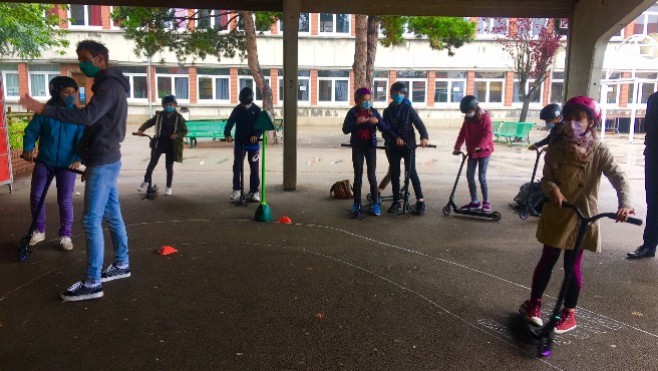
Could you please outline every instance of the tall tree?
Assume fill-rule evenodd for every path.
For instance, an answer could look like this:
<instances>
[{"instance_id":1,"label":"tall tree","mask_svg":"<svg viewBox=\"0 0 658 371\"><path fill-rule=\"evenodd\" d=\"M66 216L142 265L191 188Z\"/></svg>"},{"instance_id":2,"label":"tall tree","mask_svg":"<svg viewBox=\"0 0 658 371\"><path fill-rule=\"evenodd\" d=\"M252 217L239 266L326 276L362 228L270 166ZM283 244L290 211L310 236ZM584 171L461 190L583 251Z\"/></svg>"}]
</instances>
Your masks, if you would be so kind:
<instances>
[{"instance_id":1,"label":"tall tree","mask_svg":"<svg viewBox=\"0 0 658 371\"><path fill-rule=\"evenodd\" d=\"M541 22L537 19L525 18L510 19L507 23L505 19L495 19L498 26L493 29L494 33L505 35L497 38L503 49L510 57L513 64L512 68L515 74L515 78L519 79L518 92L519 97L523 103L519 121L524 122L527 117L530 102L538 97L542 85L547 78L552 64L563 42L562 37L558 32L552 19Z\"/></svg>"},{"instance_id":2,"label":"tall tree","mask_svg":"<svg viewBox=\"0 0 658 371\"><path fill-rule=\"evenodd\" d=\"M454 55L454 49L461 47L464 43L473 41L475 33L475 25L461 18L443 17L421 17L357 15L355 31L355 55L353 68L356 85L372 87L374 68L378 42L387 47L402 45L405 41L404 35L407 31L414 34L416 38L426 38L431 48L437 50L447 50L450 56ZM380 41L380 28L383 35Z\"/></svg>"},{"instance_id":3,"label":"tall tree","mask_svg":"<svg viewBox=\"0 0 658 371\"><path fill-rule=\"evenodd\" d=\"M51 4L5 3L0 3L0 56L14 56L24 59L32 59L40 57L43 50L65 48L69 43L63 38L66 32L58 27L62 21L57 14L55 5ZM64 50L55 50L63 55Z\"/></svg>"}]
</instances>

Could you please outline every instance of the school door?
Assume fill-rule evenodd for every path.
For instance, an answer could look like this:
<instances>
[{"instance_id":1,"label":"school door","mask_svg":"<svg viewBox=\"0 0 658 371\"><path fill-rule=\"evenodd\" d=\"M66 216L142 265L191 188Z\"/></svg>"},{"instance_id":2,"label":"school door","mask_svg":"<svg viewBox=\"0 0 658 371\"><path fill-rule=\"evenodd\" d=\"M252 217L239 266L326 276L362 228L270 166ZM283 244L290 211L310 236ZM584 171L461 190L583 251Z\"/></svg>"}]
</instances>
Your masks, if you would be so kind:
<instances>
[{"instance_id":1,"label":"school door","mask_svg":"<svg viewBox=\"0 0 658 371\"><path fill-rule=\"evenodd\" d=\"M79 87L78 96L79 103L82 105L86 105L90 98L90 86L87 86L89 79L85 75L80 72L72 72L71 77L75 80Z\"/></svg>"}]
</instances>

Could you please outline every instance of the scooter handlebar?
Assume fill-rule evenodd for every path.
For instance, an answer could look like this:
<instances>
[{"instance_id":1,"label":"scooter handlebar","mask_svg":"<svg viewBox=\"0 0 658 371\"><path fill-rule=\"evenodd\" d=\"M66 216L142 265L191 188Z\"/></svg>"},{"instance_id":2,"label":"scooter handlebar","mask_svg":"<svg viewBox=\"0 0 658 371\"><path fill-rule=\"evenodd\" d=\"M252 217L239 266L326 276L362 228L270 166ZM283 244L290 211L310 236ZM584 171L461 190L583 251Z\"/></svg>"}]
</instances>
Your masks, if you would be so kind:
<instances>
[{"instance_id":1,"label":"scooter handlebar","mask_svg":"<svg viewBox=\"0 0 658 371\"><path fill-rule=\"evenodd\" d=\"M617 219L617 213L602 213L588 218L583 215L580 209L576 206L563 200L562 207L570 208L576 213L579 219L584 220L588 220L593 221L605 217L612 219ZM644 223L641 219L633 217L628 217L626 221L628 223L640 226ZM548 202L548 198L546 198L545 201Z\"/></svg>"}]
</instances>

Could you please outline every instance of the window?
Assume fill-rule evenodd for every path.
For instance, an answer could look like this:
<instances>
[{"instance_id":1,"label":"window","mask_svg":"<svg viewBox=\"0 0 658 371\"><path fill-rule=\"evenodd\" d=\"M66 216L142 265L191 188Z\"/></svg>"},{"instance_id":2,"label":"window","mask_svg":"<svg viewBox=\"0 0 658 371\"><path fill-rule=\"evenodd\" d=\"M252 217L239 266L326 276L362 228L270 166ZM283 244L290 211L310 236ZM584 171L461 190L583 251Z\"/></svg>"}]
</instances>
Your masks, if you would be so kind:
<instances>
[{"instance_id":1,"label":"window","mask_svg":"<svg viewBox=\"0 0 658 371\"><path fill-rule=\"evenodd\" d=\"M646 104L649 96L656 91L656 83L652 82L638 82L638 86L639 98L638 104ZM658 78L658 74L655 73L639 72L635 74L635 77L645 79L650 79L655 80ZM633 86L632 83L629 87L628 103L632 104L634 96Z\"/></svg>"},{"instance_id":2,"label":"window","mask_svg":"<svg viewBox=\"0 0 658 371\"><path fill-rule=\"evenodd\" d=\"M519 80L515 78L513 89L513 102L518 103L523 101L522 98L520 88L521 85ZM540 103L543 90L543 86L540 86L539 90L535 91L534 95L530 101L530 103ZM526 81L525 88L526 95L534 84L534 80L532 81Z\"/></svg>"},{"instance_id":3,"label":"window","mask_svg":"<svg viewBox=\"0 0 658 371\"><path fill-rule=\"evenodd\" d=\"M124 74L129 80L131 89L128 98L131 99L148 99L148 88L147 79L146 68L142 66L124 66L121 68Z\"/></svg>"},{"instance_id":4,"label":"window","mask_svg":"<svg viewBox=\"0 0 658 371\"><path fill-rule=\"evenodd\" d=\"M89 5L69 4L69 24L73 27L102 27L101 12L101 6L97 5Z\"/></svg>"},{"instance_id":5,"label":"window","mask_svg":"<svg viewBox=\"0 0 658 371\"><path fill-rule=\"evenodd\" d=\"M198 11L197 18L199 18L196 22L196 27L199 29L207 29L218 28L223 31L228 30L229 14L229 10L219 10L199 9Z\"/></svg>"},{"instance_id":6,"label":"window","mask_svg":"<svg viewBox=\"0 0 658 371\"><path fill-rule=\"evenodd\" d=\"M340 14L320 13L320 25L319 29L320 33L331 34L346 33L350 33L350 14Z\"/></svg>"},{"instance_id":7,"label":"window","mask_svg":"<svg viewBox=\"0 0 658 371\"><path fill-rule=\"evenodd\" d=\"M397 81L404 83L408 90L408 97L412 103L417 103L424 104L426 101L426 95L427 75L427 71L397 71Z\"/></svg>"},{"instance_id":8,"label":"window","mask_svg":"<svg viewBox=\"0 0 658 371\"><path fill-rule=\"evenodd\" d=\"M31 64L28 65L29 75L29 92L31 96L36 97L46 98L50 97L48 84L53 78L60 75L59 66L57 65L47 65Z\"/></svg>"},{"instance_id":9,"label":"window","mask_svg":"<svg viewBox=\"0 0 658 371\"><path fill-rule=\"evenodd\" d=\"M615 84L611 84L609 85L602 85L602 88L606 88L606 99L605 103L615 106L619 104L619 93L621 85ZM602 80L607 79L613 80L617 80L621 78L621 73L617 72L611 73L609 74L603 71L602 76Z\"/></svg>"},{"instance_id":10,"label":"window","mask_svg":"<svg viewBox=\"0 0 658 371\"><path fill-rule=\"evenodd\" d=\"M197 68L198 84L198 99L201 101L208 101L212 100L219 101L230 101L230 70L227 68Z\"/></svg>"},{"instance_id":11,"label":"window","mask_svg":"<svg viewBox=\"0 0 658 371\"><path fill-rule=\"evenodd\" d=\"M300 13L299 16L299 27L298 32L301 33L309 33L310 31L310 13ZM280 19L279 22L278 26L279 32L283 32L284 28L283 19Z\"/></svg>"},{"instance_id":12,"label":"window","mask_svg":"<svg viewBox=\"0 0 658 371\"><path fill-rule=\"evenodd\" d=\"M658 5L655 5L651 7L650 6L649 10L642 14L635 20L634 25L634 34L642 34L647 35L658 32Z\"/></svg>"},{"instance_id":13,"label":"window","mask_svg":"<svg viewBox=\"0 0 658 371\"><path fill-rule=\"evenodd\" d=\"M255 93L255 101L262 101L263 97L262 92L257 87L251 73L250 69L238 69L238 92L245 87L250 87ZM270 70L268 69L261 69L262 72L266 81L271 87Z\"/></svg>"},{"instance_id":14,"label":"window","mask_svg":"<svg viewBox=\"0 0 658 371\"><path fill-rule=\"evenodd\" d=\"M508 18L478 18L477 31L477 35L505 35L507 32L508 22Z\"/></svg>"},{"instance_id":15,"label":"window","mask_svg":"<svg viewBox=\"0 0 658 371\"><path fill-rule=\"evenodd\" d=\"M318 100L321 102L349 102L350 98L349 89L349 70L318 70Z\"/></svg>"},{"instance_id":16,"label":"window","mask_svg":"<svg viewBox=\"0 0 658 371\"><path fill-rule=\"evenodd\" d=\"M164 22L164 27L171 29L186 30L188 27L187 22L188 13L187 9L177 8L169 8L170 16L170 20Z\"/></svg>"},{"instance_id":17,"label":"window","mask_svg":"<svg viewBox=\"0 0 658 371\"><path fill-rule=\"evenodd\" d=\"M374 71L372 98L373 102L381 102L388 103L388 72L386 71Z\"/></svg>"},{"instance_id":18,"label":"window","mask_svg":"<svg viewBox=\"0 0 658 371\"><path fill-rule=\"evenodd\" d=\"M121 21L119 20L112 20L111 18L111 29L115 30L119 30L120 29L120 25ZM110 8L110 15L113 11L114 13L114 8L112 5Z\"/></svg>"},{"instance_id":19,"label":"window","mask_svg":"<svg viewBox=\"0 0 658 371\"><path fill-rule=\"evenodd\" d=\"M542 29L546 28L548 20L547 18L532 18L531 23L531 29L530 31L532 36L539 36L541 32Z\"/></svg>"},{"instance_id":20,"label":"window","mask_svg":"<svg viewBox=\"0 0 658 371\"><path fill-rule=\"evenodd\" d=\"M188 69L179 67L157 67L156 69L158 98L162 98L163 96L171 94L175 95L178 100L189 100L189 78Z\"/></svg>"},{"instance_id":21,"label":"window","mask_svg":"<svg viewBox=\"0 0 658 371\"><path fill-rule=\"evenodd\" d=\"M564 84L565 72L559 71L561 72L555 72L555 70L552 74L551 88L550 101L553 102L564 102Z\"/></svg>"},{"instance_id":22,"label":"window","mask_svg":"<svg viewBox=\"0 0 658 371\"><path fill-rule=\"evenodd\" d=\"M455 103L461 100L465 94L466 80L466 72L446 72L436 71L434 102L439 103Z\"/></svg>"},{"instance_id":23,"label":"window","mask_svg":"<svg viewBox=\"0 0 658 371\"><path fill-rule=\"evenodd\" d=\"M297 98L298 102L302 102L306 103L310 102L310 70L298 70L298 87ZM278 98L280 102L283 102L284 96L284 92L283 70L279 68L278 73Z\"/></svg>"},{"instance_id":24,"label":"window","mask_svg":"<svg viewBox=\"0 0 658 371\"><path fill-rule=\"evenodd\" d=\"M503 103L504 81L504 72L475 72L475 94L479 102L484 103Z\"/></svg>"},{"instance_id":25,"label":"window","mask_svg":"<svg viewBox=\"0 0 658 371\"><path fill-rule=\"evenodd\" d=\"M4 64L0 63L0 70L2 74L2 80L3 90L5 98L13 98L18 99L20 95L19 77L17 68L17 64Z\"/></svg>"}]
</instances>

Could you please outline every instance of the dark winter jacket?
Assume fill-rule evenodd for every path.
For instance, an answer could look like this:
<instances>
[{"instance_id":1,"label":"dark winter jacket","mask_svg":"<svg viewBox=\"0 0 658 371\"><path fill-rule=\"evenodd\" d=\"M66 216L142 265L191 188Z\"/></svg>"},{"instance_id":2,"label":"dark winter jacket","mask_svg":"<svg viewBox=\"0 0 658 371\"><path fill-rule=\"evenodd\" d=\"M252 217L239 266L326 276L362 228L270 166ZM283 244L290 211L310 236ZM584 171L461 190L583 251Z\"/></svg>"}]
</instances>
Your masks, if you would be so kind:
<instances>
[{"instance_id":1,"label":"dark winter jacket","mask_svg":"<svg viewBox=\"0 0 658 371\"><path fill-rule=\"evenodd\" d=\"M235 136L234 138L236 145L246 145L250 144L249 140L253 136L260 138L264 132L255 128L255 123L261 111L261 108L252 103L251 107L247 109L241 105L237 105L233 110L227 122L224 132L225 137L231 136L231 131L236 124ZM258 144L254 145L254 150L259 148Z\"/></svg>"},{"instance_id":2,"label":"dark winter jacket","mask_svg":"<svg viewBox=\"0 0 658 371\"><path fill-rule=\"evenodd\" d=\"M556 135L556 134L563 123L563 121L561 121L557 123L550 129L548 136L547 136L543 139L533 144L538 148L550 144L550 143Z\"/></svg>"},{"instance_id":3,"label":"dark winter jacket","mask_svg":"<svg viewBox=\"0 0 658 371\"><path fill-rule=\"evenodd\" d=\"M647 108L645 118L645 129L646 133L645 140L645 146L644 155L654 158L658 158L658 92L657 92L650 95L647 102Z\"/></svg>"},{"instance_id":4,"label":"dark winter jacket","mask_svg":"<svg viewBox=\"0 0 658 371\"><path fill-rule=\"evenodd\" d=\"M100 71L95 78L92 88L93 96L88 104L83 109L68 109L47 104L44 111L45 116L53 117L61 121L85 125L83 135L78 145L78 154L86 166L95 166L113 163L121 160L120 143L125 139L127 112L127 97L130 87L129 82L118 67L111 67Z\"/></svg>"},{"instance_id":5,"label":"dark winter jacket","mask_svg":"<svg viewBox=\"0 0 658 371\"><path fill-rule=\"evenodd\" d=\"M428 139L428 133L424 124L414 109L410 105L402 103L398 104L391 102L388 107L384 110L383 116L386 126L390 128L388 132L384 134L384 138L388 141L394 141L400 137L407 145L416 145L416 141L414 127L419 133L421 139Z\"/></svg>"},{"instance_id":6,"label":"dark winter jacket","mask_svg":"<svg viewBox=\"0 0 658 371\"><path fill-rule=\"evenodd\" d=\"M354 106L347 112L343 125L342 130L344 134L350 134L350 143L352 146L365 142L361 139L359 139L359 133L360 129L369 129L370 133L369 138L366 143L375 148L377 143L376 130L378 127L381 132L385 133L389 131L389 129L380 115L374 108L369 109L369 115L378 119L378 124L358 124L357 119L359 114L365 110L358 106Z\"/></svg>"},{"instance_id":7,"label":"dark winter jacket","mask_svg":"<svg viewBox=\"0 0 658 371\"><path fill-rule=\"evenodd\" d=\"M176 134L176 138L173 142L174 156L174 161L179 162L183 162L184 137L188 134L188 129L186 125L186 121L182 115L179 112L175 111L169 119L164 111L156 111L155 115L140 126L138 130L142 132L155 125L155 133L153 138L156 142L162 140L171 141L170 136L172 134ZM168 136L167 133L163 136L163 131L169 133Z\"/></svg>"},{"instance_id":8,"label":"dark winter jacket","mask_svg":"<svg viewBox=\"0 0 658 371\"><path fill-rule=\"evenodd\" d=\"M84 127L70 123L61 122L53 118L42 115L34 115L34 116L24 131L23 146L23 150L32 152L38 139L39 147L38 159L48 166L58 168L68 168L73 162L81 160L76 153L77 144L82 136Z\"/></svg>"}]
</instances>

